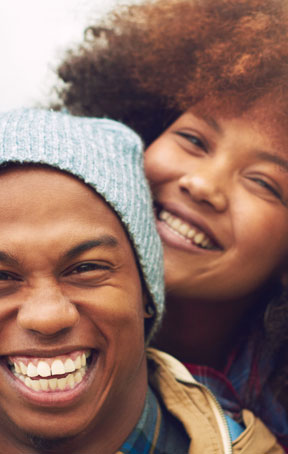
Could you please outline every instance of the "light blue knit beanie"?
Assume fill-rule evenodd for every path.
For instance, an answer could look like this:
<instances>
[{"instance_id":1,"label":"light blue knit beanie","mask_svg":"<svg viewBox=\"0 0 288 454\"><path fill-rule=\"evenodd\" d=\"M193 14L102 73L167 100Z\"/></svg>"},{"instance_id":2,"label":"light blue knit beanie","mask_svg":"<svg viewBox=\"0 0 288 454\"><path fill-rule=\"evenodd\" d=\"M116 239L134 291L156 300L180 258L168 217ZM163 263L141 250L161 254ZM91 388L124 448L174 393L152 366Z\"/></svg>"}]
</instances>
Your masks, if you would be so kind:
<instances>
[{"instance_id":1,"label":"light blue knit beanie","mask_svg":"<svg viewBox=\"0 0 288 454\"><path fill-rule=\"evenodd\" d=\"M134 247L147 289L155 306L155 316L146 337L149 341L162 317L164 300L163 283L163 261L161 244L155 227L149 188L145 179L143 169L143 150L140 138L129 128L117 122L106 119L97 119L81 117L74 117L68 114L37 109L22 109L0 114L0 165L7 162L32 163L42 163L69 172L93 187L114 209L122 221Z\"/></svg>"}]
</instances>

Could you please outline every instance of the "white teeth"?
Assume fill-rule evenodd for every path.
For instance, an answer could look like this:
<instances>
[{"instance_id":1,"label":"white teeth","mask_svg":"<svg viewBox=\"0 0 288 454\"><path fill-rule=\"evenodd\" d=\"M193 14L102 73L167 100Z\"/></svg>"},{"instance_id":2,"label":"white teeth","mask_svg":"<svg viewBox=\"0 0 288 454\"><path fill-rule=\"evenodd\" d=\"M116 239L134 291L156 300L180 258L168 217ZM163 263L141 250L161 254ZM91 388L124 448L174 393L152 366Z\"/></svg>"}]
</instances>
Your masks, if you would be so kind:
<instances>
[{"instance_id":1,"label":"white teeth","mask_svg":"<svg viewBox=\"0 0 288 454\"><path fill-rule=\"evenodd\" d=\"M201 244L202 242L205 238L205 237L204 233L200 233L196 234L194 238L194 242L197 244Z\"/></svg>"},{"instance_id":2,"label":"white teeth","mask_svg":"<svg viewBox=\"0 0 288 454\"><path fill-rule=\"evenodd\" d=\"M19 374L20 372L21 374L21 371L20 366L16 363L14 364L15 370L15 372Z\"/></svg>"},{"instance_id":3,"label":"white teeth","mask_svg":"<svg viewBox=\"0 0 288 454\"><path fill-rule=\"evenodd\" d=\"M167 211L163 210L160 212L159 218L163 220L167 220L169 216L169 213Z\"/></svg>"},{"instance_id":4,"label":"white teeth","mask_svg":"<svg viewBox=\"0 0 288 454\"><path fill-rule=\"evenodd\" d=\"M178 233L185 238L192 240L195 244L200 245L207 248L212 248L213 246L210 240L205 233L198 230L193 229L189 224L187 224L171 214L164 210L159 213L159 219L165 221L167 225Z\"/></svg>"},{"instance_id":5,"label":"white teeth","mask_svg":"<svg viewBox=\"0 0 288 454\"><path fill-rule=\"evenodd\" d=\"M27 373L28 377L35 377L39 374L38 373L36 366L32 363L30 362L28 365L27 369Z\"/></svg>"},{"instance_id":6,"label":"white teeth","mask_svg":"<svg viewBox=\"0 0 288 454\"><path fill-rule=\"evenodd\" d=\"M171 221L169 217L169 223L171 226L172 227L176 229L178 229L181 225L182 223L179 218L172 218Z\"/></svg>"},{"instance_id":7,"label":"white teeth","mask_svg":"<svg viewBox=\"0 0 288 454\"><path fill-rule=\"evenodd\" d=\"M86 355L83 353L81 357L81 367L82 367L86 366Z\"/></svg>"},{"instance_id":8,"label":"white teeth","mask_svg":"<svg viewBox=\"0 0 288 454\"><path fill-rule=\"evenodd\" d=\"M40 375L42 377L47 377L51 375L51 372L50 367L48 363L44 361L40 361L37 366L38 375Z\"/></svg>"},{"instance_id":9,"label":"white teeth","mask_svg":"<svg viewBox=\"0 0 288 454\"><path fill-rule=\"evenodd\" d=\"M209 245L212 246L212 244L211 244L209 239L207 238L203 240L201 244L202 244L203 247L205 247Z\"/></svg>"},{"instance_id":10,"label":"white teeth","mask_svg":"<svg viewBox=\"0 0 288 454\"><path fill-rule=\"evenodd\" d=\"M38 392L39 390L40 392L40 381L38 380L31 380L30 382L30 386L33 390Z\"/></svg>"},{"instance_id":11,"label":"white teeth","mask_svg":"<svg viewBox=\"0 0 288 454\"><path fill-rule=\"evenodd\" d=\"M75 370L75 366L74 361L70 358L66 360L64 364L65 372L67 373L76 371Z\"/></svg>"},{"instance_id":12,"label":"white teeth","mask_svg":"<svg viewBox=\"0 0 288 454\"><path fill-rule=\"evenodd\" d=\"M48 391L48 380L44 379L41 379L39 380L40 384L41 390L46 391Z\"/></svg>"},{"instance_id":13,"label":"white teeth","mask_svg":"<svg viewBox=\"0 0 288 454\"><path fill-rule=\"evenodd\" d=\"M48 380L50 389L53 391L55 391L57 387L57 382L58 382L57 378L53 378L55 379L50 379Z\"/></svg>"},{"instance_id":14,"label":"white teeth","mask_svg":"<svg viewBox=\"0 0 288 454\"><path fill-rule=\"evenodd\" d=\"M52 358L47 360L41 359L38 363L36 358L31 361L26 365L21 361L14 362L14 361L8 358L8 362L11 367L11 372L28 387L36 391L53 391L69 389L73 389L82 379L86 372L86 358L91 357L91 351L87 351L77 355L75 359L67 358L65 361L59 358L55 359L51 365ZM64 377L54 378L49 378L54 375L61 375ZM36 378L38 379L31 380L31 378Z\"/></svg>"},{"instance_id":15,"label":"white teeth","mask_svg":"<svg viewBox=\"0 0 288 454\"><path fill-rule=\"evenodd\" d=\"M62 361L58 359L53 361L51 368L52 375L60 375L65 374L65 368Z\"/></svg>"},{"instance_id":16,"label":"white teeth","mask_svg":"<svg viewBox=\"0 0 288 454\"><path fill-rule=\"evenodd\" d=\"M80 383L82 379L81 373L78 371L75 375L74 377L75 383Z\"/></svg>"},{"instance_id":17,"label":"white teeth","mask_svg":"<svg viewBox=\"0 0 288 454\"><path fill-rule=\"evenodd\" d=\"M16 375L27 387L37 392L43 391L45 392L58 391L62 391L74 388L77 384L81 382L86 372L86 367L82 367L82 368L73 373L69 374L65 377L57 379L58 378L38 379L32 380L30 377L21 375Z\"/></svg>"},{"instance_id":18,"label":"white teeth","mask_svg":"<svg viewBox=\"0 0 288 454\"><path fill-rule=\"evenodd\" d=\"M188 233L190 229L188 225L186 224L182 224L179 228L179 233L180 233L185 236L187 236Z\"/></svg>"},{"instance_id":19,"label":"white teeth","mask_svg":"<svg viewBox=\"0 0 288 454\"><path fill-rule=\"evenodd\" d=\"M187 236L189 239L193 239L196 234L196 231L192 229L190 229L187 235Z\"/></svg>"},{"instance_id":20,"label":"white teeth","mask_svg":"<svg viewBox=\"0 0 288 454\"><path fill-rule=\"evenodd\" d=\"M26 377L24 382L26 386L31 388L31 382L32 380L28 377Z\"/></svg>"},{"instance_id":21,"label":"white teeth","mask_svg":"<svg viewBox=\"0 0 288 454\"><path fill-rule=\"evenodd\" d=\"M75 385L74 376L73 374L69 374L67 377L67 385L72 389Z\"/></svg>"},{"instance_id":22,"label":"white teeth","mask_svg":"<svg viewBox=\"0 0 288 454\"><path fill-rule=\"evenodd\" d=\"M81 367L81 358L79 355L74 362L75 366L75 369L80 369Z\"/></svg>"},{"instance_id":23,"label":"white teeth","mask_svg":"<svg viewBox=\"0 0 288 454\"><path fill-rule=\"evenodd\" d=\"M64 378L58 379L58 387L60 390L64 390L66 386L67 380L67 379L65 376Z\"/></svg>"},{"instance_id":24,"label":"white teeth","mask_svg":"<svg viewBox=\"0 0 288 454\"><path fill-rule=\"evenodd\" d=\"M19 364L21 371L22 374L25 375L27 374L27 367L23 364L25 363L20 362Z\"/></svg>"}]
</instances>

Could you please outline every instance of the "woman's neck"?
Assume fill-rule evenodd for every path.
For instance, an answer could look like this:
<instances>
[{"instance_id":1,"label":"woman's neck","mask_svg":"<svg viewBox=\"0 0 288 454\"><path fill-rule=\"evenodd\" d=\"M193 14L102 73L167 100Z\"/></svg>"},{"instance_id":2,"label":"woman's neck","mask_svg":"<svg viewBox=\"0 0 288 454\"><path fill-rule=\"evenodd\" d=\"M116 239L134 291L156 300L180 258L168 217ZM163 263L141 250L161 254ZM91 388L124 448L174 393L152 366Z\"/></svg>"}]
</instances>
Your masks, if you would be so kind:
<instances>
[{"instance_id":1,"label":"woman's neck","mask_svg":"<svg viewBox=\"0 0 288 454\"><path fill-rule=\"evenodd\" d=\"M225 365L227 357L239 337L245 310L241 304L218 304L214 301L213 304L194 304L193 301L178 301L169 297L166 302L167 309L162 326L155 340L154 345L161 350L166 351L180 360L180 361L209 366L218 369L222 369Z\"/></svg>"}]
</instances>

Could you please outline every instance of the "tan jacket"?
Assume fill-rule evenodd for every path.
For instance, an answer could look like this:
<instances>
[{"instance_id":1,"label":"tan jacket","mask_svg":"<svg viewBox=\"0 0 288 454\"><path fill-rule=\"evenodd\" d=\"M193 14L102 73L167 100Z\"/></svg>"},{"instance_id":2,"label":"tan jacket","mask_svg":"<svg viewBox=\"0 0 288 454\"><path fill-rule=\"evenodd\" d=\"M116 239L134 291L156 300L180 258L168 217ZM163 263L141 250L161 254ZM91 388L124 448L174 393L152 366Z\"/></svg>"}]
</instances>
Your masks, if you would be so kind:
<instances>
[{"instance_id":1,"label":"tan jacket","mask_svg":"<svg viewBox=\"0 0 288 454\"><path fill-rule=\"evenodd\" d=\"M167 410L182 423L191 440L188 454L283 454L284 450L263 423L248 410L243 410L243 419L246 429L232 444L226 421L222 409L213 394L203 385L196 381L186 368L178 360L163 352L151 348L147 351L149 371L149 380L150 384L160 397Z\"/></svg>"}]
</instances>

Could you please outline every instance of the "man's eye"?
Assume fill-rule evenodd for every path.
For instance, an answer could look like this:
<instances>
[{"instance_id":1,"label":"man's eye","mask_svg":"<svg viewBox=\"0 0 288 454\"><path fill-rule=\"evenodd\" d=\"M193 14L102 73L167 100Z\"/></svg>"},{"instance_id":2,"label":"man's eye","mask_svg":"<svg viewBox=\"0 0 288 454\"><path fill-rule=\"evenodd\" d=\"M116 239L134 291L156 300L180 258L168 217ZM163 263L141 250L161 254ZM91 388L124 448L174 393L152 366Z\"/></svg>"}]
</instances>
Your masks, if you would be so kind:
<instances>
[{"instance_id":1,"label":"man's eye","mask_svg":"<svg viewBox=\"0 0 288 454\"><path fill-rule=\"evenodd\" d=\"M179 131L175 133L181 137L182 137L194 145L204 150L205 151L207 151L207 148L203 141L196 136L195 135Z\"/></svg>"},{"instance_id":2,"label":"man's eye","mask_svg":"<svg viewBox=\"0 0 288 454\"><path fill-rule=\"evenodd\" d=\"M75 267L69 269L65 274L65 275L74 274L74 275L77 274L87 273L93 271L109 270L110 268L109 266L104 264L87 262L88 263L84 263L80 264Z\"/></svg>"},{"instance_id":3,"label":"man's eye","mask_svg":"<svg viewBox=\"0 0 288 454\"><path fill-rule=\"evenodd\" d=\"M10 281L8 280L15 281L21 281L21 278L19 276L15 275L12 273L7 272L3 271L0 271L0 281Z\"/></svg>"}]
</instances>

